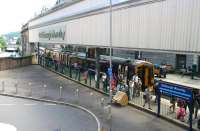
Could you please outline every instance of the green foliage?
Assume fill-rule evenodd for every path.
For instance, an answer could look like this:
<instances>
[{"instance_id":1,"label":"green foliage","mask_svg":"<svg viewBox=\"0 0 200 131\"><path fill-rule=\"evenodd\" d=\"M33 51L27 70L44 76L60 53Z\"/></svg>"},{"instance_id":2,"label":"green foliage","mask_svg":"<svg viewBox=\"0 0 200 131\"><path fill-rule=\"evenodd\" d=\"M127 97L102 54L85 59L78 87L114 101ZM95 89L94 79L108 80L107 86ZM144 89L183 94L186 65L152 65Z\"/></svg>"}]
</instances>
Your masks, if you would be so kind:
<instances>
[{"instance_id":1,"label":"green foliage","mask_svg":"<svg viewBox=\"0 0 200 131\"><path fill-rule=\"evenodd\" d=\"M18 37L19 39L20 35L20 32L11 32L4 35L7 39L12 39L14 37Z\"/></svg>"},{"instance_id":2,"label":"green foliage","mask_svg":"<svg viewBox=\"0 0 200 131\"><path fill-rule=\"evenodd\" d=\"M0 48L5 48L6 47L6 43L3 37L1 35L0 38Z\"/></svg>"}]
</instances>

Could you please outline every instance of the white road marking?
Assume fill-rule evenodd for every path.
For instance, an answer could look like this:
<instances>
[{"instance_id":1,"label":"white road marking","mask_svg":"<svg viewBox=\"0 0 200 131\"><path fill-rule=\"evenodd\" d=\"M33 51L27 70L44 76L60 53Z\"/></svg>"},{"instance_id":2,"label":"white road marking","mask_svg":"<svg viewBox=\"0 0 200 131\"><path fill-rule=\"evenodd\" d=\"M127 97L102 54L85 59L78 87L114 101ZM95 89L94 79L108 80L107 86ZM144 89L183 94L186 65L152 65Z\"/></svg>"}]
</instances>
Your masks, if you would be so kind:
<instances>
[{"instance_id":1,"label":"white road marking","mask_svg":"<svg viewBox=\"0 0 200 131\"><path fill-rule=\"evenodd\" d=\"M0 106L14 106L16 104L0 104Z\"/></svg>"},{"instance_id":2,"label":"white road marking","mask_svg":"<svg viewBox=\"0 0 200 131\"><path fill-rule=\"evenodd\" d=\"M48 103L43 104L49 106L54 106L58 104Z\"/></svg>"},{"instance_id":3,"label":"white road marking","mask_svg":"<svg viewBox=\"0 0 200 131\"><path fill-rule=\"evenodd\" d=\"M28 104L24 104L24 106L36 106L38 104L34 103L26 103Z\"/></svg>"}]
</instances>

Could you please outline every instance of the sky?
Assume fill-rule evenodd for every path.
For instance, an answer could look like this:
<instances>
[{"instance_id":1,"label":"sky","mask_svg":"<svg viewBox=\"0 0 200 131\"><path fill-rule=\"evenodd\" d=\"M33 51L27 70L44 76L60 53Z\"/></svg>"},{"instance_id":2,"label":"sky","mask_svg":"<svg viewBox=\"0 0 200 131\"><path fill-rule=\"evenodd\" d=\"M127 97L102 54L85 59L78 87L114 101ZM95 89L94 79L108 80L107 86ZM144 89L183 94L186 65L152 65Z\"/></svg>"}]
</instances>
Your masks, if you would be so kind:
<instances>
[{"instance_id":1,"label":"sky","mask_svg":"<svg viewBox=\"0 0 200 131\"><path fill-rule=\"evenodd\" d=\"M56 0L1 0L0 7L0 35L3 34L16 31L20 31L23 24L24 24L29 20L34 17L35 12L40 12L42 8L42 7L46 6L47 7L51 7L55 4Z\"/></svg>"}]
</instances>

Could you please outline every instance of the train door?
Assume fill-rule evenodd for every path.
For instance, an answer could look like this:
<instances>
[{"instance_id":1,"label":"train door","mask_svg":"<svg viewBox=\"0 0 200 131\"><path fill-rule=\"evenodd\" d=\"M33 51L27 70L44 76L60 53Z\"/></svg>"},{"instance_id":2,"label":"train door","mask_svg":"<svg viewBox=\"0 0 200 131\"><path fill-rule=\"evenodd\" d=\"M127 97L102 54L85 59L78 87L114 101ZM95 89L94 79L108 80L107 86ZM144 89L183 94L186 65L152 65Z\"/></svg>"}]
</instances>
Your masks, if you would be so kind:
<instances>
[{"instance_id":1,"label":"train door","mask_svg":"<svg viewBox=\"0 0 200 131\"><path fill-rule=\"evenodd\" d=\"M151 92L153 89L153 84L152 82L154 79L153 66L149 65L141 64L143 65L141 65L137 67L137 71L138 75L142 82L142 89L144 92L145 88L150 88Z\"/></svg>"},{"instance_id":2,"label":"train door","mask_svg":"<svg viewBox=\"0 0 200 131\"><path fill-rule=\"evenodd\" d=\"M135 74L136 72L138 76L141 80L142 84L142 88L143 92L145 88L146 83L147 85L146 80L146 74L147 76L146 71L143 65L139 65L138 67L137 64L134 70Z\"/></svg>"}]
</instances>

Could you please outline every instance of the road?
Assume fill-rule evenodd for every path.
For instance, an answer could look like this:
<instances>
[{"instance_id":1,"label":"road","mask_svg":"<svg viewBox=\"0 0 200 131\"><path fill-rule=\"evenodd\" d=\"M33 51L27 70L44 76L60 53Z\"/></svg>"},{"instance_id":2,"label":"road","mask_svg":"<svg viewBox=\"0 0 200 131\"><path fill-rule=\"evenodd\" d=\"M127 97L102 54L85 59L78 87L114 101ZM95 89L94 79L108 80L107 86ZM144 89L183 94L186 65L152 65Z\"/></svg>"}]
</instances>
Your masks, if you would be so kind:
<instances>
[{"instance_id":1,"label":"road","mask_svg":"<svg viewBox=\"0 0 200 131\"><path fill-rule=\"evenodd\" d=\"M19 89L18 95L26 96L30 92L28 83L31 83L32 93L32 97L40 98L44 97L44 90L43 85L46 84L47 86L47 96L45 99L59 100L59 87L61 86L63 87L62 94L62 101L67 102L79 104L87 108L97 115L99 118L103 127L108 131L111 129L113 131L147 131L145 130L152 131L182 131L185 130L175 125L161 119L157 118L157 117L134 108L129 106L123 107L112 105L112 121L107 119L108 115L100 104L101 98L108 99L107 97L88 88L78 84L66 79L39 66L35 65L36 66L31 66L20 68L13 70L1 71L0 74L1 81L5 81L5 92L13 94L15 90L14 85L17 81ZM20 109L25 110L25 109L29 108L30 110L34 109L36 112L30 114L27 121L31 121L28 119L32 119L32 114L35 121L35 113L40 115L46 113L39 121L48 121L50 120L48 115L51 110L50 106L41 106L41 108L46 108L46 110L39 109L37 111L35 106L26 107L26 105L24 109L21 107ZM65 114L64 109L60 110L57 106L53 106L53 111L60 116L65 116L62 114ZM54 120L59 124L66 123L70 117L65 117L60 120ZM79 91L79 97L74 95L77 88ZM46 125L41 126L36 126L41 130L40 128L47 128L49 127ZM56 128L55 124L50 128ZM16 114L14 109L12 114ZM0 118L1 121L5 119ZM25 123L20 125L26 125Z\"/></svg>"},{"instance_id":2,"label":"road","mask_svg":"<svg viewBox=\"0 0 200 131\"><path fill-rule=\"evenodd\" d=\"M13 98L4 96L0 96L0 123L7 123L12 125L16 127L18 131L94 131L97 129L97 125L95 122L94 118L93 118L85 112L79 109L74 108L69 106L59 105L48 103L34 101L17 98Z\"/></svg>"}]
</instances>

